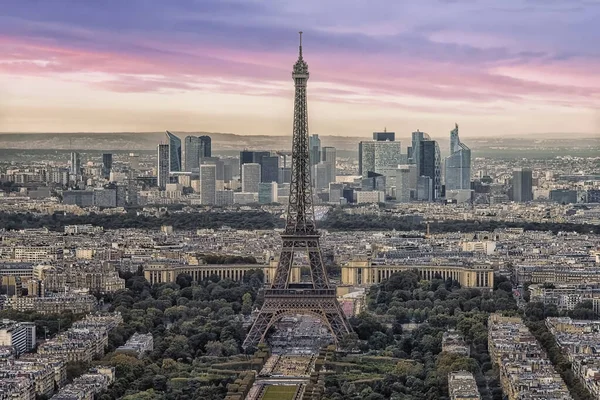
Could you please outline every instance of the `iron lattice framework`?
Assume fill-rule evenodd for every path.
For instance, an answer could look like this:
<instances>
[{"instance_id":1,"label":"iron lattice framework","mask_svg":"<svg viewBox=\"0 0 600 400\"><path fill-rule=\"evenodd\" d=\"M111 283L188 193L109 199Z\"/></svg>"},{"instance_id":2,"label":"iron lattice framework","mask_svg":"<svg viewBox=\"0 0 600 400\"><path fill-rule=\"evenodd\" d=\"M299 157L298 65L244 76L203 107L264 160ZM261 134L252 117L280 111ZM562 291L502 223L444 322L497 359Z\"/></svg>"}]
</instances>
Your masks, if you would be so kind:
<instances>
[{"instance_id":1,"label":"iron lattice framework","mask_svg":"<svg viewBox=\"0 0 600 400\"><path fill-rule=\"evenodd\" d=\"M328 328L337 342L346 334L350 333L350 327L337 301L335 287L330 284L326 274L319 242L320 236L315 226L309 157L308 134L308 118L306 89L309 76L308 65L302 56L302 31L300 34L299 57L293 68L292 76L295 84L295 97L293 131L291 177L290 191L286 225L282 238L283 244L278 264L271 287L265 290L264 303L242 346L248 348L264 341L269 330L283 316L297 314L307 314L319 318ZM311 282L297 284L290 282L291 271L294 265L294 254L299 251L307 252L310 268Z\"/></svg>"}]
</instances>

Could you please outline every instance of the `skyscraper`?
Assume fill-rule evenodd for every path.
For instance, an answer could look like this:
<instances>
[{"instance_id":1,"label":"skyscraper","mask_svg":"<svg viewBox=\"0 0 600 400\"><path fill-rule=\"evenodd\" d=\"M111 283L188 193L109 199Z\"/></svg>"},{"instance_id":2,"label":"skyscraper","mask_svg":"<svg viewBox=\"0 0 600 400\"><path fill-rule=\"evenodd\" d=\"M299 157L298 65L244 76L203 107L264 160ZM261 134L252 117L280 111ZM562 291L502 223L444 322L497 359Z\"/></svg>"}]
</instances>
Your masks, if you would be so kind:
<instances>
[{"instance_id":1,"label":"skyscraper","mask_svg":"<svg viewBox=\"0 0 600 400\"><path fill-rule=\"evenodd\" d=\"M331 175L331 171L332 167L331 163L321 162L313 166L313 177L312 181L315 188L320 190L327 189L329 186Z\"/></svg>"},{"instance_id":2,"label":"skyscraper","mask_svg":"<svg viewBox=\"0 0 600 400\"><path fill-rule=\"evenodd\" d=\"M157 148L158 153L157 177L157 184L160 189L163 190L165 189L167 183L169 183L169 144L159 144Z\"/></svg>"},{"instance_id":3,"label":"skyscraper","mask_svg":"<svg viewBox=\"0 0 600 400\"><path fill-rule=\"evenodd\" d=\"M411 150L409 153L409 163L417 165L417 175L420 176L419 164L420 150L420 143L424 140L430 140L430 136L426 133L425 133L418 130L412 133L412 143Z\"/></svg>"},{"instance_id":4,"label":"skyscraper","mask_svg":"<svg viewBox=\"0 0 600 400\"><path fill-rule=\"evenodd\" d=\"M189 172L198 169L203 159L211 157L211 138L208 136L186 136L184 140L185 147L184 148L185 171Z\"/></svg>"},{"instance_id":5,"label":"skyscraper","mask_svg":"<svg viewBox=\"0 0 600 400\"><path fill-rule=\"evenodd\" d=\"M104 153L102 157L102 175L104 179L109 179L111 170L112 168L112 154L110 153Z\"/></svg>"},{"instance_id":6,"label":"skyscraper","mask_svg":"<svg viewBox=\"0 0 600 400\"><path fill-rule=\"evenodd\" d=\"M532 173L531 169L519 168L513 171L513 201L518 202L527 202L533 200L532 183L533 185Z\"/></svg>"},{"instance_id":7,"label":"skyscraper","mask_svg":"<svg viewBox=\"0 0 600 400\"><path fill-rule=\"evenodd\" d=\"M431 194L427 197L432 201L437 200L441 195L441 160L439 146L435 140L420 140L417 145L419 152L417 168L418 172L417 181L423 183L420 177L427 177L431 179L430 185L431 189ZM418 196L423 199L424 196ZM420 186L425 187L422 183Z\"/></svg>"},{"instance_id":8,"label":"skyscraper","mask_svg":"<svg viewBox=\"0 0 600 400\"><path fill-rule=\"evenodd\" d=\"M359 174L367 178L368 172L383 173L383 170L387 170L391 168L396 168L401 162L401 143L399 142L387 140L376 140L372 141L361 141L359 144ZM378 137L378 133L374 133L374 137ZM393 132L383 132L387 134Z\"/></svg>"},{"instance_id":9,"label":"skyscraper","mask_svg":"<svg viewBox=\"0 0 600 400\"><path fill-rule=\"evenodd\" d=\"M247 163L256 163L261 164L263 157L270 157L270 151L254 151L244 150L240 152L240 170L239 175L241 179L242 173L242 166Z\"/></svg>"},{"instance_id":10,"label":"skyscraper","mask_svg":"<svg viewBox=\"0 0 600 400\"><path fill-rule=\"evenodd\" d=\"M225 163L223 160L218 157L206 157L202 160L202 164L213 165L217 166L216 167L216 180L219 181L224 181L225 167Z\"/></svg>"},{"instance_id":11,"label":"skyscraper","mask_svg":"<svg viewBox=\"0 0 600 400\"><path fill-rule=\"evenodd\" d=\"M166 130L166 135L168 140L169 152L169 172L182 172L182 157L181 140L170 132Z\"/></svg>"},{"instance_id":12,"label":"skyscraper","mask_svg":"<svg viewBox=\"0 0 600 400\"><path fill-rule=\"evenodd\" d=\"M334 147L327 146L322 148L322 161L331 165L331 171L330 182L335 182L337 173L336 166L336 148Z\"/></svg>"},{"instance_id":13,"label":"skyscraper","mask_svg":"<svg viewBox=\"0 0 600 400\"><path fill-rule=\"evenodd\" d=\"M311 166L318 164L321 160L321 141L318 134L312 134L309 138L309 158Z\"/></svg>"},{"instance_id":14,"label":"skyscraper","mask_svg":"<svg viewBox=\"0 0 600 400\"><path fill-rule=\"evenodd\" d=\"M204 164L199 166L200 188L200 203L203 205L211 205L216 203L216 184L217 166L215 165Z\"/></svg>"},{"instance_id":15,"label":"skyscraper","mask_svg":"<svg viewBox=\"0 0 600 400\"><path fill-rule=\"evenodd\" d=\"M70 167L70 173L76 177L80 175L81 173L81 163L80 154L76 152L72 152L71 154Z\"/></svg>"},{"instance_id":16,"label":"skyscraper","mask_svg":"<svg viewBox=\"0 0 600 400\"><path fill-rule=\"evenodd\" d=\"M259 189L259 184L261 181L261 168L260 164L256 163L247 163L242 165L242 191L245 192L258 193Z\"/></svg>"},{"instance_id":17,"label":"skyscraper","mask_svg":"<svg viewBox=\"0 0 600 400\"><path fill-rule=\"evenodd\" d=\"M385 129L384 128L384 132L373 132L373 140L376 141L395 141L395 132L389 132Z\"/></svg>"},{"instance_id":18,"label":"skyscraper","mask_svg":"<svg viewBox=\"0 0 600 400\"><path fill-rule=\"evenodd\" d=\"M470 185L471 173L471 150L464 144L460 141L457 123L450 134L450 154L445 161L445 186L446 190L468 190L472 187Z\"/></svg>"},{"instance_id":19,"label":"skyscraper","mask_svg":"<svg viewBox=\"0 0 600 400\"><path fill-rule=\"evenodd\" d=\"M268 183L274 182L278 182L279 178L279 156L264 156L258 161L261 166L261 182Z\"/></svg>"}]
</instances>

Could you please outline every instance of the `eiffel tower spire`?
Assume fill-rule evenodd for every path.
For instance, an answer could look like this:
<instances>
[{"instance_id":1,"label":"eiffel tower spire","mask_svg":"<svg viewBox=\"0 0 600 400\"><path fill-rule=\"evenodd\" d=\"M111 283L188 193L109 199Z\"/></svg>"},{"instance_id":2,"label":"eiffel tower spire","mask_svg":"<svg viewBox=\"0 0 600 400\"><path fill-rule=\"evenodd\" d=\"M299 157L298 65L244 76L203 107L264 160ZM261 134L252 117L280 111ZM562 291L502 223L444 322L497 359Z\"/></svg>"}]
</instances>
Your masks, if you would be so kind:
<instances>
[{"instance_id":1,"label":"eiffel tower spire","mask_svg":"<svg viewBox=\"0 0 600 400\"><path fill-rule=\"evenodd\" d=\"M329 329L336 343L340 340L342 336L349 333L351 329L337 301L335 287L330 284L326 274L319 242L320 236L315 226L308 143L309 138L306 88L309 76L308 65L302 56L302 32L300 32L299 56L293 68L292 75L295 87L291 177L289 201L287 212L286 226L282 236L282 248L277 268L270 287L265 290L265 301L261 310L242 345L246 348L264 341L269 330L276 322L286 315L307 314L319 318ZM310 266L310 282L294 282L292 276L295 253L301 251L307 253Z\"/></svg>"}]
</instances>

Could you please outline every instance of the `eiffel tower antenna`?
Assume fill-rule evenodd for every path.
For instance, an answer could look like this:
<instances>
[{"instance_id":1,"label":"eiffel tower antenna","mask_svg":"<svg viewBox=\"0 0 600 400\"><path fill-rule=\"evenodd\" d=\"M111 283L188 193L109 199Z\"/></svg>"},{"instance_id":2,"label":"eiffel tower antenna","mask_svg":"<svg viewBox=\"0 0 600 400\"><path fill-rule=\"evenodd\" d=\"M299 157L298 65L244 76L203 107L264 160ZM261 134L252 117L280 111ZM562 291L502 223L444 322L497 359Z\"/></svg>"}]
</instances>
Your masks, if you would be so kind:
<instances>
[{"instance_id":1,"label":"eiffel tower antenna","mask_svg":"<svg viewBox=\"0 0 600 400\"><path fill-rule=\"evenodd\" d=\"M244 349L264 342L269 329L283 317L298 314L304 314L319 318L330 331L336 343L345 335L350 333L351 329L337 301L335 286L329 283L323 261L319 242L320 236L315 225L312 189L310 171L308 137L308 118L306 89L309 76L308 67L302 56L302 31L300 35L299 55L292 72L295 88L295 95L292 148L291 183L285 230L282 235L282 248L275 274L270 287L265 290L265 301L243 344ZM292 274L295 253L301 251L307 253L310 266L310 282L296 282Z\"/></svg>"}]
</instances>

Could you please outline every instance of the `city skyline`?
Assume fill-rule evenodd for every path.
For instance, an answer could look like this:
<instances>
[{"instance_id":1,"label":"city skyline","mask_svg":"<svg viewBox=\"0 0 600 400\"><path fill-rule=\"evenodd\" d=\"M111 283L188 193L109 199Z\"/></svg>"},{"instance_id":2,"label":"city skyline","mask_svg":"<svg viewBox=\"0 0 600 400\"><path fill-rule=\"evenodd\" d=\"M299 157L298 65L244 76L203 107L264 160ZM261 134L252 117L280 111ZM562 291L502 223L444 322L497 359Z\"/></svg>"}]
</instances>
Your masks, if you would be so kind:
<instances>
[{"instance_id":1,"label":"city skyline","mask_svg":"<svg viewBox=\"0 0 600 400\"><path fill-rule=\"evenodd\" d=\"M383 124L401 133L418 129L439 137L458 119L463 137L551 132L575 132L592 136L600 132L600 81L594 75L600 55L593 45L599 6L585 1L550 4L518 0L495 8L481 3L433 2L398 5L381 1L370 5L357 3L338 12L338 4L303 3L302 10L289 1L266 5L256 2L182 2L141 7L141 2L114 3L102 8L90 3L76 3L64 8L39 3L34 10L21 2L7 1L0 30L0 88L4 93L0 106L0 132L115 131L183 131L230 132L251 135L287 135L292 132L288 112L292 104L287 61L296 50L295 31L302 29L311 52L311 133L340 136L365 136ZM327 18L335 11L336 19Z\"/></svg>"}]
</instances>

